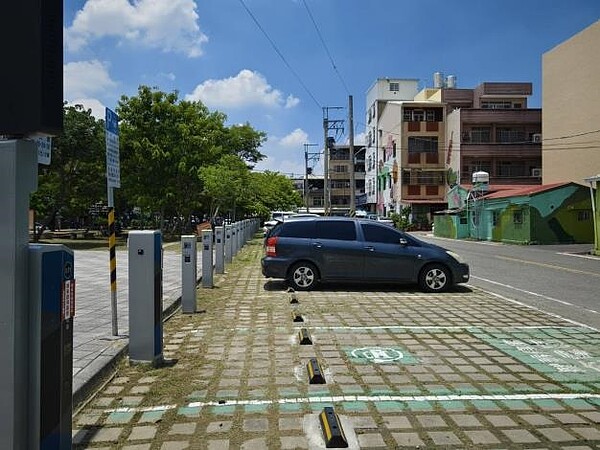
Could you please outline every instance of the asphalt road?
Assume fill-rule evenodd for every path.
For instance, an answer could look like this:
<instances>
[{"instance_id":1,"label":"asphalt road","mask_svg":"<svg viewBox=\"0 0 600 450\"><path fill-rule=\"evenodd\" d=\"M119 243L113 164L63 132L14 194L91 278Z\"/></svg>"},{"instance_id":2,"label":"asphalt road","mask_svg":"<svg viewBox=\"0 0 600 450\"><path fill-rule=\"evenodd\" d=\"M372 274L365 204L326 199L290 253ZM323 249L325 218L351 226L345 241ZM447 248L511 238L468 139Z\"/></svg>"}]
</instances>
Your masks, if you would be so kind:
<instances>
[{"instance_id":1,"label":"asphalt road","mask_svg":"<svg viewBox=\"0 0 600 450\"><path fill-rule=\"evenodd\" d=\"M592 245L550 246L531 246L509 245L498 243L455 240L439 238L422 234L418 236L428 242L435 243L460 254L470 264L471 272L470 284L539 309L600 330L600 258L583 254Z\"/></svg>"}]
</instances>

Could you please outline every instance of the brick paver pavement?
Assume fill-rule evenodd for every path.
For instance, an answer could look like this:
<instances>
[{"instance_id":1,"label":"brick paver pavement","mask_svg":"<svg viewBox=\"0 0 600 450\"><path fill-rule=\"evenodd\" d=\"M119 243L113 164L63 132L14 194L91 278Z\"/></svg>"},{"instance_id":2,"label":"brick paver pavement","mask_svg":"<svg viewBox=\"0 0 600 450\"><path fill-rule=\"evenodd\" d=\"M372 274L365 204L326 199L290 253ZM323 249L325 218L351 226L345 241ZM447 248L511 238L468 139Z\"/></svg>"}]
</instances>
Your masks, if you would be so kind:
<instances>
[{"instance_id":1,"label":"brick paver pavement","mask_svg":"<svg viewBox=\"0 0 600 450\"><path fill-rule=\"evenodd\" d=\"M215 289L201 291L198 297L200 313L192 315L175 314L164 326L164 355L171 364L158 368L122 363L117 375L74 418L74 448L173 449L261 449L326 448L318 416L325 406L334 406L351 448L419 448L483 449L600 448L600 333L472 287L462 287L445 294L422 294L413 287L388 287L326 286L314 292L288 293L283 282L264 279L260 272L261 240L251 241L237 256L225 275L215 275ZM326 384L309 384L307 364L315 357L324 373ZM299 345L301 328L312 339L312 345ZM303 322L293 322L293 316L300 316Z\"/></svg>"}]
</instances>

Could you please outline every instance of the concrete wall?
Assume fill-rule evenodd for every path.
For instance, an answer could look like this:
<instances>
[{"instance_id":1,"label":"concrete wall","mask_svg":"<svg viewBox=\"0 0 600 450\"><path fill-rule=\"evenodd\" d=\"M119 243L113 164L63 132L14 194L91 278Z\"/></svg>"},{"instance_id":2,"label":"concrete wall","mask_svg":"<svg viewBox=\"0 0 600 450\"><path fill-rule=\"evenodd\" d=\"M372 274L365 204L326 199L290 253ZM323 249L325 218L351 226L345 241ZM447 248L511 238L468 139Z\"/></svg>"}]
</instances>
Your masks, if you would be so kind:
<instances>
[{"instance_id":1,"label":"concrete wall","mask_svg":"<svg viewBox=\"0 0 600 450\"><path fill-rule=\"evenodd\" d=\"M584 185L584 179L600 173L600 146L598 142L600 134L594 133L574 136L578 134L588 133L598 130L600 122L600 89L598 85L600 70L599 44L600 40L600 20L586 29L544 54L542 60L542 76L543 82L542 105L543 109L542 128L543 145L542 150L543 168L542 181L544 185L562 181L573 181Z\"/></svg>"}]
</instances>

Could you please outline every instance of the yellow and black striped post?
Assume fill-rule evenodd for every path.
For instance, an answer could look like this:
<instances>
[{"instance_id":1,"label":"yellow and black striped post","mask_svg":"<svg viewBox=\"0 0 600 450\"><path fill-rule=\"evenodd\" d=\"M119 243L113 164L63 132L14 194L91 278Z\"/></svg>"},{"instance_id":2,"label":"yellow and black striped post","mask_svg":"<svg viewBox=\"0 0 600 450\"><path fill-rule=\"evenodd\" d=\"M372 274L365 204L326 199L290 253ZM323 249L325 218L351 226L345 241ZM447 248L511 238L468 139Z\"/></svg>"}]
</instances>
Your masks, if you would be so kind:
<instances>
[{"instance_id":1,"label":"yellow and black striped post","mask_svg":"<svg viewBox=\"0 0 600 450\"><path fill-rule=\"evenodd\" d=\"M116 264L116 240L115 223L114 208L109 206L108 219L109 249L110 257L110 274L111 296L112 324L112 332L113 336L118 336L117 310L117 287Z\"/></svg>"}]
</instances>

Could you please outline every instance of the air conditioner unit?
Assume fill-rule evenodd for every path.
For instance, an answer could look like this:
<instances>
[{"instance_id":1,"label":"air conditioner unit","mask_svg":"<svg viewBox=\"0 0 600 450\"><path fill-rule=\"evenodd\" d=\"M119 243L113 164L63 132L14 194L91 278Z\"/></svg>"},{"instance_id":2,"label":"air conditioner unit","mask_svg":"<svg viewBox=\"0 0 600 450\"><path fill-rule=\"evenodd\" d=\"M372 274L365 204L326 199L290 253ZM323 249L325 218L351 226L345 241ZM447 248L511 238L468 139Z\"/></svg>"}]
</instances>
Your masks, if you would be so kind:
<instances>
[{"instance_id":1,"label":"air conditioner unit","mask_svg":"<svg viewBox=\"0 0 600 450\"><path fill-rule=\"evenodd\" d=\"M533 168L531 171L531 176L534 177L540 178L542 175L542 169L540 168Z\"/></svg>"},{"instance_id":2,"label":"air conditioner unit","mask_svg":"<svg viewBox=\"0 0 600 450\"><path fill-rule=\"evenodd\" d=\"M541 143L542 141L542 137L541 133L537 133L532 135L532 142L535 143Z\"/></svg>"}]
</instances>

